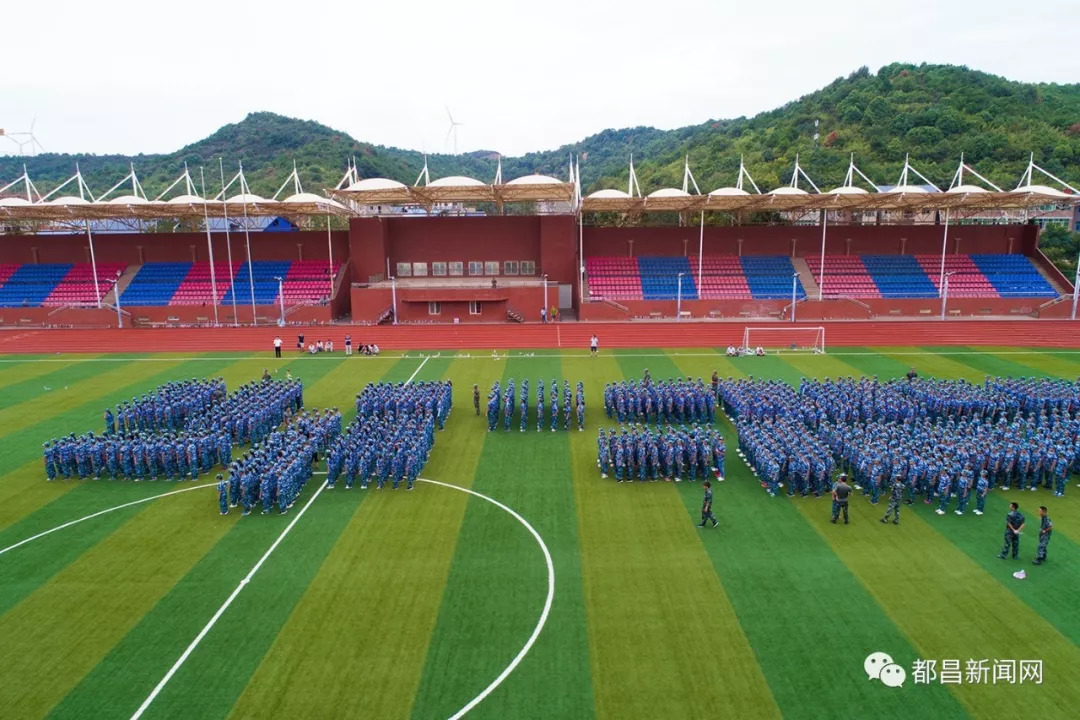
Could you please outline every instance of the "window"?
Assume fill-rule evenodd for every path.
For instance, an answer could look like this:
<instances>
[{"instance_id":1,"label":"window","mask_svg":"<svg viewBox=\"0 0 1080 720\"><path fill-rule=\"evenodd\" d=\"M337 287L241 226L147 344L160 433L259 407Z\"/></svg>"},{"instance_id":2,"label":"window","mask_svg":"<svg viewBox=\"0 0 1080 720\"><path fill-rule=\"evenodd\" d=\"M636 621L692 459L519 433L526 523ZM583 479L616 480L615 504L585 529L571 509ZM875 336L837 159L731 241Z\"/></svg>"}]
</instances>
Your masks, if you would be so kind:
<instances>
[{"instance_id":1,"label":"window","mask_svg":"<svg viewBox=\"0 0 1080 720\"><path fill-rule=\"evenodd\" d=\"M441 277L447 275L447 263L443 262L432 262L432 275Z\"/></svg>"},{"instance_id":2,"label":"window","mask_svg":"<svg viewBox=\"0 0 1080 720\"><path fill-rule=\"evenodd\" d=\"M469 261L469 276L476 276L483 275L484 266L484 262L474 261Z\"/></svg>"},{"instance_id":3,"label":"window","mask_svg":"<svg viewBox=\"0 0 1080 720\"><path fill-rule=\"evenodd\" d=\"M499 275L500 263L497 261L489 261L484 264L484 271L486 275Z\"/></svg>"},{"instance_id":4,"label":"window","mask_svg":"<svg viewBox=\"0 0 1080 720\"><path fill-rule=\"evenodd\" d=\"M441 303L436 301L428 302L428 314L433 316L437 316L441 314Z\"/></svg>"},{"instance_id":5,"label":"window","mask_svg":"<svg viewBox=\"0 0 1080 720\"><path fill-rule=\"evenodd\" d=\"M521 261L520 266L520 275L536 275L535 261Z\"/></svg>"},{"instance_id":6,"label":"window","mask_svg":"<svg viewBox=\"0 0 1080 720\"><path fill-rule=\"evenodd\" d=\"M505 261L503 264L503 275L519 275L519 263L516 261Z\"/></svg>"},{"instance_id":7,"label":"window","mask_svg":"<svg viewBox=\"0 0 1080 720\"><path fill-rule=\"evenodd\" d=\"M396 264L397 272L397 277L410 277L412 274L412 264L400 262Z\"/></svg>"},{"instance_id":8,"label":"window","mask_svg":"<svg viewBox=\"0 0 1080 720\"><path fill-rule=\"evenodd\" d=\"M449 276L463 276L463 262L449 262Z\"/></svg>"},{"instance_id":9,"label":"window","mask_svg":"<svg viewBox=\"0 0 1080 720\"><path fill-rule=\"evenodd\" d=\"M469 315L481 315L482 309L482 303L479 301L469 301Z\"/></svg>"},{"instance_id":10,"label":"window","mask_svg":"<svg viewBox=\"0 0 1080 720\"><path fill-rule=\"evenodd\" d=\"M413 271L413 276L418 277L426 277L428 274L428 264L425 262L415 262L412 269Z\"/></svg>"}]
</instances>

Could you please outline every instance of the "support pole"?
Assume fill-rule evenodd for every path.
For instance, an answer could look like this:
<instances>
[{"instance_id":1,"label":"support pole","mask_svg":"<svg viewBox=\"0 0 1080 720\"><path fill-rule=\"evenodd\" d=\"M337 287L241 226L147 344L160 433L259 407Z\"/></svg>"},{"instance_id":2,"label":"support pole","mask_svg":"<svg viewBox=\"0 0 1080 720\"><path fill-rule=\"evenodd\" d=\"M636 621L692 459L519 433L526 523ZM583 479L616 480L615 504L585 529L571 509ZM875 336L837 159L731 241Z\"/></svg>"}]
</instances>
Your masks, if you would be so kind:
<instances>
[{"instance_id":1,"label":"support pole","mask_svg":"<svg viewBox=\"0 0 1080 720\"><path fill-rule=\"evenodd\" d=\"M327 218L327 232L329 268L329 282L328 305L333 299L335 280L332 245L332 236L330 223L332 218L328 213ZM333 315L331 311L331 319Z\"/></svg>"},{"instance_id":2,"label":"support pole","mask_svg":"<svg viewBox=\"0 0 1080 720\"><path fill-rule=\"evenodd\" d=\"M391 277L392 301L393 325L397 325L398 323L397 300L396 293L396 277Z\"/></svg>"},{"instance_id":3,"label":"support pole","mask_svg":"<svg viewBox=\"0 0 1080 720\"><path fill-rule=\"evenodd\" d=\"M941 320L944 320L946 316L946 310L948 295L949 279L952 273L946 274L943 279L942 290L942 299L940 316Z\"/></svg>"},{"instance_id":4,"label":"support pole","mask_svg":"<svg viewBox=\"0 0 1080 720\"><path fill-rule=\"evenodd\" d=\"M792 277L792 305L791 322L795 324L796 318L796 300L798 272L795 272Z\"/></svg>"},{"instance_id":5,"label":"support pole","mask_svg":"<svg viewBox=\"0 0 1080 720\"><path fill-rule=\"evenodd\" d=\"M222 188L222 203L224 214L224 221L226 234L227 250L227 257L229 268L230 289L234 316L234 327L238 326L238 316L233 260L231 252L231 235L227 211L227 203L225 203L225 195L226 191L223 170L223 160L219 157L219 170Z\"/></svg>"},{"instance_id":6,"label":"support pole","mask_svg":"<svg viewBox=\"0 0 1080 720\"><path fill-rule=\"evenodd\" d=\"M1078 256L1077 265L1077 272L1074 281L1074 287L1072 305L1071 319L1076 321L1077 312L1078 298L1080 298L1080 256Z\"/></svg>"},{"instance_id":7,"label":"support pole","mask_svg":"<svg viewBox=\"0 0 1080 720\"><path fill-rule=\"evenodd\" d=\"M97 274L96 260L91 229L88 220L84 220L89 244L90 255L93 275L93 281L95 292L97 309L101 309L102 305Z\"/></svg>"},{"instance_id":8,"label":"support pole","mask_svg":"<svg viewBox=\"0 0 1080 720\"><path fill-rule=\"evenodd\" d=\"M947 207L945 215L945 223L943 237L941 259L939 277L939 292L944 288L945 278L945 263L948 235L950 219L950 209Z\"/></svg>"},{"instance_id":9,"label":"support pole","mask_svg":"<svg viewBox=\"0 0 1080 720\"><path fill-rule=\"evenodd\" d=\"M701 212L699 238L698 268L697 281L698 298L701 299L702 295L703 256L704 215L703 209Z\"/></svg>"},{"instance_id":10,"label":"support pole","mask_svg":"<svg viewBox=\"0 0 1080 720\"><path fill-rule=\"evenodd\" d=\"M546 314L548 311L548 278L547 274L543 274L544 290L544 307L543 309ZM552 320L549 316L549 321Z\"/></svg>"},{"instance_id":11,"label":"support pole","mask_svg":"<svg viewBox=\"0 0 1080 720\"><path fill-rule=\"evenodd\" d=\"M204 208L204 224L206 229L208 248L208 252L210 267L210 274L214 320L215 327L219 325L219 319L218 298L216 288L216 279L211 229L209 223L207 202L206 198L205 175L204 169L200 166L200 175Z\"/></svg>"},{"instance_id":12,"label":"support pole","mask_svg":"<svg viewBox=\"0 0 1080 720\"><path fill-rule=\"evenodd\" d=\"M277 277L279 289L280 320L279 325L284 328L285 322L285 309L283 291L283 280L281 277Z\"/></svg>"},{"instance_id":13,"label":"support pole","mask_svg":"<svg viewBox=\"0 0 1080 720\"><path fill-rule=\"evenodd\" d=\"M676 290L675 303L675 322L679 323L683 322L683 273L678 273L678 289Z\"/></svg>"},{"instance_id":14,"label":"support pole","mask_svg":"<svg viewBox=\"0 0 1080 720\"><path fill-rule=\"evenodd\" d=\"M247 194L246 182L241 174L241 193L244 216L244 229L246 253L249 272L249 286L251 305L253 312L252 325L257 327L257 313L254 292L253 269L250 246L249 220L247 210Z\"/></svg>"},{"instance_id":15,"label":"support pole","mask_svg":"<svg viewBox=\"0 0 1080 720\"><path fill-rule=\"evenodd\" d=\"M819 289L819 301L823 301L823 289L825 273L824 266L824 262L826 243L827 219L827 211L822 210L822 236L820 258L820 264L818 281Z\"/></svg>"},{"instance_id":16,"label":"support pole","mask_svg":"<svg viewBox=\"0 0 1080 720\"><path fill-rule=\"evenodd\" d=\"M579 210L578 214L579 228L579 311L584 302L585 263L583 252L583 213Z\"/></svg>"},{"instance_id":17,"label":"support pole","mask_svg":"<svg viewBox=\"0 0 1080 720\"><path fill-rule=\"evenodd\" d=\"M115 307L117 315L118 325L119 330L123 328L120 295L118 284L119 285L118 281L121 275L118 274L116 283L113 287L115 299Z\"/></svg>"}]
</instances>

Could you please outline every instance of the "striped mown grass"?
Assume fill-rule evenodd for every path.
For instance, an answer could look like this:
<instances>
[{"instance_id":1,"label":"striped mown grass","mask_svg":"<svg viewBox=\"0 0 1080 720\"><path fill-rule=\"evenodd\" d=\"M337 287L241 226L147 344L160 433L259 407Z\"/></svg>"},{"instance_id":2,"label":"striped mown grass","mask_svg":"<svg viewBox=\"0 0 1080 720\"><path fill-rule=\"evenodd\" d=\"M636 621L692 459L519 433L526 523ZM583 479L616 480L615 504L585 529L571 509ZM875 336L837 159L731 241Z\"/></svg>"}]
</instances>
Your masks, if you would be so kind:
<instances>
[{"instance_id":1,"label":"striped mown grass","mask_svg":"<svg viewBox=\"0 0 1080 720\"><path fill-rule=\"evenodd\" d=\"M101 430L101 410L170 380L220 374L232 388L269 370L303 378L308 407L339 406L351 420L354 395L369 381L446 378L454 383L454 413L423 476L482 492L516 510L541 534L552 555L556 576L554 602L539 639L516 668L469 716L486 718L656 718L660 717L923 718L1072 717L1080 692L1071 675L1080 660L1080 621L1075 611L1080 509L1073 486L1062 500L1045 493L991 492L985 516L936 516L927 505L905 506L900 526L881 526L878 508L856 495L848 528L828 523L828 499L768 497L737 455L734 428L721 416L717 424L728 442L727 479L713 488L721 528L697 530L700 483L616 484L599 478L595 457L605 383L650 370L653 377L766 376L797 384L801 377L876 375L884 381L915 367L923 375L981 381L986 374L1078 377L1080 355L1067 352L890 347L845 349L825 356L790 354L730 359L710 349L603 352L598 359L578 350L492 358L489 350L424 357L253 359L246 354L0 358L0 377L0 718L111 718L131 715L313 494L320 475L287 516L219 517L213 489L200 489L110 512L3 553L10 545L88 514L195 483L44 482L40 444L60 434ZM513 518L484 500L422 483L413 492L324 490L150 706L145 717L448 717L490 684L516 655L540 618L546 591L546 565L536 542ZM1042 659L1045 677L1042 685L916 685L910 675L914 659ZM589 409L585 433L535 431L535 382L584 381ZM528 432L486 432L486 418L473 415L470 387L530 379ZM1026 532L1018 562L997 560L1006 503L1016 499L1034 526L1038 504L1047 504L1057 527L1047 566L1031 567L1036 532ZM894 690L866 679L861 661L876 650L888 652L909 671L906 686ZM1011 577L1019 566L1029 570L1024 582Z\"/></svg>"}]
</instances>

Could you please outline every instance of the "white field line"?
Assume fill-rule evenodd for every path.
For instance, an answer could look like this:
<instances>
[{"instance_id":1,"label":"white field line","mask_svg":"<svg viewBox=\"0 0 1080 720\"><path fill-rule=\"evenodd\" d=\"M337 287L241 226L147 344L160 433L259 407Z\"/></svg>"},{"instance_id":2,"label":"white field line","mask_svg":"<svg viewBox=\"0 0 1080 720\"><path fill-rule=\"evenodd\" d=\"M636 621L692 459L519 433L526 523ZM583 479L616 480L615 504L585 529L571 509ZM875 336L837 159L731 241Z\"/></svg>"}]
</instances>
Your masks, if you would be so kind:
<instances>
[{"instance_id":1,"label":"white field line","mask_svg":"<svg viewBox=\"0 0 1080 720\"><path fill-rule=\"evenodd\" d=\"M151 692L132 716L130 720L138 720L149 707L175 674L182 666L250 581L327 486L325 480L312 496L237 586L184 651ZM406 382L411 383L429 359L426 356Z\"/></svg>"},{"instance_id":2,"label":"white field line","mask_svg":"<svg viewBox=\"0 0 1080 720\"><path fill-rule=\"evenodd\" d=\"M321 493L326 486L325 481L316 491L308 501L243 579L193 640L131 717L134 720L140 718L174 675L186 661L240 593L293 528Z\"/></svg>"},{"instance_id":3,"label":"white field line","mask_svg":"<svg viewBox=\"0 0 1080 720\"><path fill-rule=\"evenodd\" d=\"M102 515L139 504L153 501L160 498L210 487L217 487L212 483L207 483L155 495L105 509L52 528L25 539L6 548L0 549L0 555L56 532Z\"/></svg>"},{"instance_id":4,"label":"white field line","mask_svg":"<svg viewBox=\"0 0 1080 720\"><path fill-rule=\"evenodd\" d=\"M406 382L406 384L411 383L430 358L431 357L425 357L423 360Z\"/></svg>"},{"instance_id":5,"label":"white field line","mask_svg":"<svg viewBox=\"0 0 1080 720\"><path fill-rule=\"evenodd\" d=\"M775 353L781 355L796 354L804 358L882 355L924 357L929 355L944 356L1015 356L1080 355L1080 350L1050 348L1039 350L990 350L926 351L918 350L904 351L862 352L828 351L822 354L781 352ZM81 358L76 355L69 355L53 358L20 359L16 356L0 357L0 364L32 362L37 363L108 362L174 362L186 360L227 361L269 361L274 359L263 356L202 356L125 358L103 357ZM588 348L583 348L578 352L565 353L561 352L509 351L500 356L517 360L534 359L575 359L589 356ZM712 352L683 352L679 351L646 353L620 353L617 357L630 358L698 357L725 357L722 347ZM442 356L452 360L490 360L491 356L480 350ZM387 360L397 360L422 357L428 359L433 356L420 353L406 353L399 355L384 355L360 358L364 361ZM342 361L345 356L317 356L301 358L306 361Z\"/></svg>"},{"instance_id":6,"label":"white field line","mask_svg":"<svg viewBox=\"0 0 1080 720\"><path fill-rule=\"evenodd\" d=\"M555 573L553 561L548 548L539 533L518 513L504 504L474 490L430 479L418 478L418 482L424 482L464 492L482 499L496 506L509 514L526 528L537 542L544 555L547 567L548 589L542 613L532 633L521 649L506 668L482 691L459 710L451 716L449 720L459 720L483 701L511 674L524 658L539 637L549 616L554 597L555 585Z\"/></svg>"}]
</instances>

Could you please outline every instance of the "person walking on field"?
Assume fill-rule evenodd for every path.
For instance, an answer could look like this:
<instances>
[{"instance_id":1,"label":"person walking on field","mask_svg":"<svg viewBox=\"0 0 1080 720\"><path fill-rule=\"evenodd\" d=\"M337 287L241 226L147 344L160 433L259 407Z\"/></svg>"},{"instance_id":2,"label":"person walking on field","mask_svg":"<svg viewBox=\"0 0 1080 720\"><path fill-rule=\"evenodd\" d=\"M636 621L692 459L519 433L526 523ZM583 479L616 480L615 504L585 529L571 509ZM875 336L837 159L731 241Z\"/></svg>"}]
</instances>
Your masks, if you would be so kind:
<instances>
[{"instance_id":1,"label":"person walking on field","mask_svg":"<svg viewBox=\"0 0 1080 720\"><path fill-rule=\"evenodd\" d=\"M898 477L893 481L889 498L889 502L884 516L879 521L886 524L891 514L893 517L893 524L898 524L900 515L900 506L903 494L904 486L903 480Z\"/></svg>"},{"instance_id":2,"label":"person walking on field","mask_svg":"<svg viewBox=\"0 0 1080 720\"><path fill-rule=\"evenodd\" d=\"M273 342L274 348L275 358L281 358L282 341L280 337L275 337Z\"/></svg>"},{"instance_id":3,"label":"person walking on field","mask_svg":"<svg viewBox=\"0 0 1080 720\"><path fill-rule=\"evenodd\" d=\"M593 357L597 356L598 352L598 340L597 335L593 334L590 341L590 352Z\"/></svg>"},{"instance_id":4,"label":"person walking on field","mask_svg":"<svg viewBox=\"0 0 1080 720\"><path fill-rule=\"evenodd\" d=\"M697 526L704 528L707 520L711 520L713 529L718 526L718 522L712 511L712 499L713 495L710 482L706 481L703 485L704 489L704 495L701 513L701 521Z\"/></svg>"}]
</instances>

